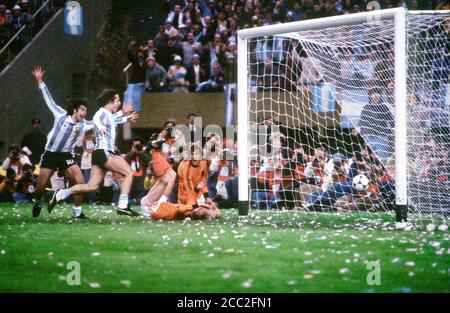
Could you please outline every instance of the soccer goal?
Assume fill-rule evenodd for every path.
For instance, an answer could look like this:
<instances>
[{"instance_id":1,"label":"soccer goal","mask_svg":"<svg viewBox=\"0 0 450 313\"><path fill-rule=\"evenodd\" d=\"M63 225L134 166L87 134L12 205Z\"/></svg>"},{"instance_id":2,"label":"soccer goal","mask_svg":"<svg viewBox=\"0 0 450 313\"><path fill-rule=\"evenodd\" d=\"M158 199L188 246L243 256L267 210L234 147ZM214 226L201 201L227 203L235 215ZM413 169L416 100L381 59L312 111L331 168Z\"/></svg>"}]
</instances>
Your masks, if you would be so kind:
<instances>
[{"instance_id":1,"label":"soccer goal","mask_svg":"<svg viewBox=\"0 0 450 313\"><path fill-rule=\"evenodd\" d=\"M409 11L403 8L397 8L246 29L238 31L238 147L239 175L239 199L242 205L241 215L249 214L246 209L288 209L322 211L395 211L397 221L406 220L406 212L423 215L443 214L447 219L450 215L450 138L449 125L450 103L449 69L450 55L449 47L450 25L449 11Z\"/></svg>"}]
</instances>

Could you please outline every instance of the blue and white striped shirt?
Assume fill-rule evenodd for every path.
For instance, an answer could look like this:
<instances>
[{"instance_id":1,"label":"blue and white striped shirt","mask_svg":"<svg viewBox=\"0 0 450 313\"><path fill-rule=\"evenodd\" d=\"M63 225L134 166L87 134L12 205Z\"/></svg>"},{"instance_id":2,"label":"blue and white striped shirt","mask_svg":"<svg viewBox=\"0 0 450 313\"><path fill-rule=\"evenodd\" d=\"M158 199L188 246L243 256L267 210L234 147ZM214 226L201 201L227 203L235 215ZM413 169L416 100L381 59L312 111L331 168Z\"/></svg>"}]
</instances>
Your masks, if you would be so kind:
<instances>
[{"instance_id":1,"label":"blue and white striped shirt","mask_svg":"<svg viewBox=\"0 0 450 313\"><path fill-rule=\"evenodd\" d=\"M116 138L116 126L123 123L127 122L127 117L124 117L122 111L119 111L113 114L104 108L100 108L94 116L93 120L97 129L96 144L96 149L102 149L108 151L114 151L114 147ZM103 137L101 134L102 130L106 131Z\"/></svg>"},{"instance_id":2,"label":"blue and white striped shirt","mask_svg":"<svg viewBox=\"0 0 450 313\"><path fill-rule=\"evenodd\" d=\"M68 116L66 110L57 105L44 82L38 86L43 95L45 102L53 114L55 119L54 120L53 128L47 136L47 141L45 150L51 152L59 152L72 153L76 144L84 135L88 130L94 129L95 125L93 121L88 121L84 120L80 122L76 123L73 122L71 116Z\"/></svg>"}]
</instances>

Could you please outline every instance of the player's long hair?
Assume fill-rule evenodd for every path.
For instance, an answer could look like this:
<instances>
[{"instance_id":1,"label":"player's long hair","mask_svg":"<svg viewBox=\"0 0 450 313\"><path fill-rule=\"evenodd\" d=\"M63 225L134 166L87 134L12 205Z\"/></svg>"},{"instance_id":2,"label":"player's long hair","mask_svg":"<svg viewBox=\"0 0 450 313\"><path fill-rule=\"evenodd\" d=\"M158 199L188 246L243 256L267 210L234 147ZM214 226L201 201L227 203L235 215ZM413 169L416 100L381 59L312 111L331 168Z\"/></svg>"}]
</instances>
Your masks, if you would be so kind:
<instances>
[{"instance_id":1,"label":"player's long hair","mask_svg":"<svg viewBox=\"0 0 450 313\"><path fill-rule=\"evenodd\" d=\"M86 99L78 98L71 98L67 100L67 105L66 112L67 110L67 115L71 116L72 114L80 108L80 106L84 106L87 107L87 101Z\"/></svg>"},{"instance_id":2,"label":"player's long hair","mask_svg":"<svg viewBox=\"0 0 450 313\"><path fill-rule=\"evenodd\" d=\"M96 100L99 108L102 107L106 106L109 102L113 101L115 96L119 94L115 89L104 89L101 93L97 98Z\"/></svg>"}]
</instances>

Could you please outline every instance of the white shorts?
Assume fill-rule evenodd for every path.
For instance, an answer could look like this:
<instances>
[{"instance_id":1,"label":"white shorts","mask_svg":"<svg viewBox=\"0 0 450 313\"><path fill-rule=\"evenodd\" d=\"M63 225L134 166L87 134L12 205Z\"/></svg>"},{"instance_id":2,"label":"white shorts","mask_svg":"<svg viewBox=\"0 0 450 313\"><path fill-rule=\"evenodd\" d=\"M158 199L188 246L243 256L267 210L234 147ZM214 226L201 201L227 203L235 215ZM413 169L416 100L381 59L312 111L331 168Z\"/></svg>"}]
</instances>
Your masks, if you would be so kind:
<instances>
[{"instance_id":1,"label":"white shorts","mask_svg":"<svg viewBox=\"0 0 450 313\"><path fill-rule=\"evenodd\" d=\"M143 215L149 218L151 218L155 212L159 209L159 206L163 203L168 201L168 198L165 196L163 194L159 200L154 202L153 204L149 206L150 205L145 204L146 200L147 197L142 198L141 201L141 210Z\"/></svg>"}]
</instances>

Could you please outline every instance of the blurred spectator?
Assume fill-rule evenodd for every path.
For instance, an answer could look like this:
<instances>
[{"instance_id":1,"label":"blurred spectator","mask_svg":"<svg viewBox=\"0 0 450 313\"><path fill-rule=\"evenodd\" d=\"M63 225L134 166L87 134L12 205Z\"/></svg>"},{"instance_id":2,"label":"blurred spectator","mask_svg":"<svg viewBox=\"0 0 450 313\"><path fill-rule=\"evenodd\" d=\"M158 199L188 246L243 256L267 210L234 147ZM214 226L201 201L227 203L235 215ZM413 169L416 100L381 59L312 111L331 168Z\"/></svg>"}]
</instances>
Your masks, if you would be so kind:
<instances>
[{"instance_id":1,"label":"blurred spectator","mask_svg":"<svg viewBox=\"0 0 450 313\"><path fill-rule=\"evenodd\" d=\"M207 69L205 69L205 67L200 64L200 57L198 54L194 54L192 58L192 64L188 67L187 72L187 80L189 83L189 91L193 92L194 91L195 91L200 84L201 83L207 80Z\"/></svg>"},{"instance_id":2,"label":"blurred spectator","mask_svg":"<svg viewBox=\"0 0 450 313\"><path fill-rule=\"evenodd\" d=\"M177 29L173 26L172 21L168 20L166 20L164 26L164 33L166 36L167 37L171 38L178 37L179 33Z\"/></svg>"},{"instance_id":3,"label":"blurred spectator","mask_svg":"<svg viewBox=\"0 0 450 313\"><path fill-rule=\"evenodd\" d=\"M280 195L282 174L281 169L282 167L280 162L268 159L260 169L258 175L258 182L262 188L256 191L252 192L251 199L252 207L258 209L273 209L277 202L281 201L281 197Z\"/></svg>"},{"instance_id":4,"label":"blurred spectator","mask_svg":"<svg viewBox=\"0 0 450 313\"><path fill-rule=\"evenodd\" d=\"M222 42L222 38L220 34L216 33L214 36L214 41L211 45L211 48L214 54L213 57L215 62L218 62L221 66L225 64L226 48L228 47Z\"/></svg>"},{"instance_id":5,"label":"blurred spectator","mask_svg":"<svg viewBox=\"0 0 450 313\"><path fill-rule=\"evenodd\" d=\"M148 57L152 57L156 58L157 48L156 48L154 40L150 40L152 39L148 40L146 45L143 49L143 50L145 53L145 59L148 59Z\"/></svg>"},{"instance_id":6,"label":"blurred spectator","mask_svg":"<svg viewBox=\"0 0 450 313\"><path fill-rule=\"evenodd\" d=\"M369 96L369 103L365 105L361 113L360 124L361 129L360 132L365 142L375 153L382 163L385 166L387 159L393 151L393 133L395 121L393 116L389 108L382 100L381 94L379 90L371 90ZM373 127L373 125L377 125L377 127Z\"/></svg>"},{"instance_id":7,"label":"blurred spectator","mask_svg":"<svg viewBox=\"0 0 450 313\"><path fill-rule=\"evenodd\" d=\"M283 0L277 0L276 2L275 0L275 5L272 11L271 18L272 22L276 23L277 22L283 22L287 12L287 8Z\"/></svg>"},{"instance_id":8,"label":"blurred spectator","mask_svg":"<svg viewBox=\"0 0 450 313\"><path fill-rule=\"evenodd\" d=\"M192 64L192 58L194 54L198 54L199 50L201 46L200 44L195 42L195 38L193 33L189 32L187 35L187 40L182 43L183 52L184 64L187 68L188 67Z\"/></svg>"},{"instance_id":9,"label":"blurred spectator","mask_svg":"<svg viewBox=\"0 0 450 313\"><path fill-rule=\"evenodd\" d=\"M230 56L234 56L236 60L237 56L237 46L235 42L233 41L227 45L226 53L225 51L226 59L226 60L230 60L227 58Z\"/></svg>"},{"instance_id":10,"label":"blurred spectator","mask_svg":"<svg viewBox=\"0 0 450 313\"><path fill-rule=\"evenodd\" d=\"M212 16L205 16L202 20L202 30L203 40L207 42L210 42L214 40L214 36L216 31L217 26L216 25L213 21L211 17Z\"/></svg>"},{"instance_id":11,"label":"blurred spectator","mask_svg":"<svg viewBox=\"0 0 450 313\"><path fill-rule=\"evenodd\" d=\"M0 7L0 27L4 26L6 24L10 24L12 21L10 17L6 15L7 9L7 7L5 5L1 4Z\"/></svg>"},{"instance_id":12,"label":"blurred spectator","mask_svg":"<svg viewBox=\"0 0 450 313\"><path fill-rule=\"evenodd\" d=\"M253 1L247 1L245 7L245 9L241 12L240 13L238 17L239 19L239 24L242 28L245 24L249 24L251 23L251 19L254 13L254 8Z\"/></svg>"},{"instance_id":13,"label":"blurred spectator","mask_svg":"<svg viewBox=\"0 0 450 313\"><path fill-rule=\"evenodd\" d=\"M204 41L203 38L203 33L199 30L201 30L200 25L201 24L194 24L192 27L192 31L194 35L194 41L196 42L200 42L200 43Z\"/></svg>"},{"instance_id":14,"label":"blurred spectator","mask_svg":"<svg viewBox=\"0 0 450 313\"><path fill-rule=\"evenodd\" d=\"M191 140L187 143L201 143L203 138L202 137L202 129L199 128L201 127L198 127L196 122L197 116L195 113L188 113L186 121L186 125L189 129L190 133L190 138L186 138L187 140Z\"/></svg>"},{"instance_id":15,"label":"blurred spectator","mask_svg":"<svg viewBox=\"0 0 450 313\"><path fill-rule=\"evenodd\" d=\"M21 142L21 146L24 148L27 147L31 151L30 160L33 164L38 164L40 161L40 157L44 150L46 142L46 138L39 129L41 124L39 118L33 118L31 122L32 130L24 136Z\"/></svg>"},{"instance_id":16,"label":"blurred spectator","mask_svg":"<svg viewBox=\"0 0 450 313\"><path fill-rule=\"evenodd\" d=\"M213 66L212 75L211 73L210 79L198 85L195 91L198 92L219 92L223 91L224 77L223 73L218 62L215 62Z\"/></svg>"},{"instance_id":17,"label":"blurred spectator","mask_svg":"<svg viewBox=\"0 0 450 313\"><path fill-rule=\"evenodd\" d=\"M132 65L130 72L129 83L132 84L139 84L144 82L145 78L145 51L137 47L136 40L132 40L129 44L128 51L128 57Z\"/></svg>"},{"instance_id":18,"label":"blurred spectator","mask_svg":"<svg viewBox=\"0 0 450 313\"><path fill-rule=\"evenodd\" d=\"M222 10L218 12L217 19L217 30L224 29L225 31L228 27L228 23L229 23L226 18L226 14L224 10Z\"/></svg>"},{"instance_id":19,"label":"blurred spectator","mask_svg":"<svg viewBox=\"0 0 450 313\"><path fill-rule=\"evenodd\" d=\"M287 18L289 18L293 21L298 21L303 20L304 16L303 12L301 9L300 1L295 1L293 5L293 6L292 10L288 11L287 16Z\"/></svg>"},{"instance_id":20,"label":"blurred spectator","mask_svg":"<svg viewBox=\"0 0 450 313\"><path fill-rule=\"evenodd\" d=\"M167 73L165 69L159 64L158 64L153 56L147 57L147 66L145 84L146 90L150 92L159 92L164 91L166 87L166 83Z\"/></svg>"},{"instance_id":21,"label":"blurred spectator","mask_svg":"<svg viewBox=\"0 0 450 313\"><path fill-rule=\"evenodd\" d=\"M303 49L300 53L300 61L302 66L300 78L300 84L304 86L316 85L323 80L323 73L322 75L319 65L318 67L319 62L313 57L308 57Z\"/></svg>"},{"instance_id":22,"label":"blurred spectator","mask_svg":"<svg viewBox=\"0 0 450 313\"><path fill-rule=\"evenodd\" d=\"M158 28L158 32L154 39L153 39L156 49L159 49L165 46L166 45L166 41L165 30L164 26L161 26Z\"/></svg>"},{"instance_id":23,"label":"blurred spectator","mask_svg":"<svg viewBox=\"0 0 450 313\"><path fill-rule=\"evenodd\" d=\"M189 84L186 79L187 72L186 68L182 65L182 58L178 55L174 57L174 65L170 66L167 74L169 86L171 92L188 92L188 84Z\"/></svg>"},{"instance_id":24,"label":"blurred spectator","mask_svg":"<svg viewBox=\"0 0 450 313\"><path fill-rule=\"evenodd\" d=\"M12 10L13 16L12 23L13 29L14 27L14 32L18 32L23 26L27 26L33 22L33 16L27 12L23 11L19 5L15 5ZM23 31L16 38L13 47L14 47L13 51L17 54L25 45L31 41L32 36L32 32L31 28L28 28Z\"/></svg>"},{"instance_id":25,"label":"blurred spectator","mask_svg":"<svg viewBox=\"0 0 450 313\"><path fill-rule=\"evenodd\" d=\"M191 20L190 19L186 19L183 27L179 29L179 38L183 39L181 40L186 40L188 33L193 32L193 25Z\"/></svg>"},{"instance_id":26,"label":"blurred spectator","mask_svg":"<svg viewBox=\"0 0 450 313\"><path fill-rule=\"evenodd\" d=\"M166 40L166 44L160 48L159 47L156 59L159 64L165 68L163 69L168 69L174 59L175 56L180 56L184 53L176 38L174 38L168 37Z\"/></svg>"},{"instance_id":27,"label":"blurred spectator","mask_svg":"<svg viewBox=\"0 0 450 313\"><path fill-rule=\"evenodd\" d=\"M126 92L125 91L124 103L131 101L135 110L140 112L140 103L142 91L144 90L145 86L146 65L145 62L145 51L137 47L136 40L132 40L129 45L128 50L128 57L132 65L130 71L129 80Z\"/></svg>"},{"instance_id":28,"label":"blurred spectator","mask_svg":"<svg viewBox=\"0 0 450 313\"><path fill-rule=\"evenodd\" d=\"M269 56L264 62L264 63L260 65L259 73L261 73L259 78L258 79L258 87L263 88L275 88L280 87L280 80L279 65L273 62L273 61Z\"/></svg>"},{"instance_id":29,"label":"blurred spectator","mask_svg":"<svg viewBox=\"0 0 450 313\"><path fill-rule=\"evenodd\" d=\"M170 12L166 20L166 24L168 20L169 21L175 29L181 28L185 26L184 23L184 18L183 20L184 15L182 13L181 6L179 5L175 5L173 11Z\"/></svg>"}]
</instances>

